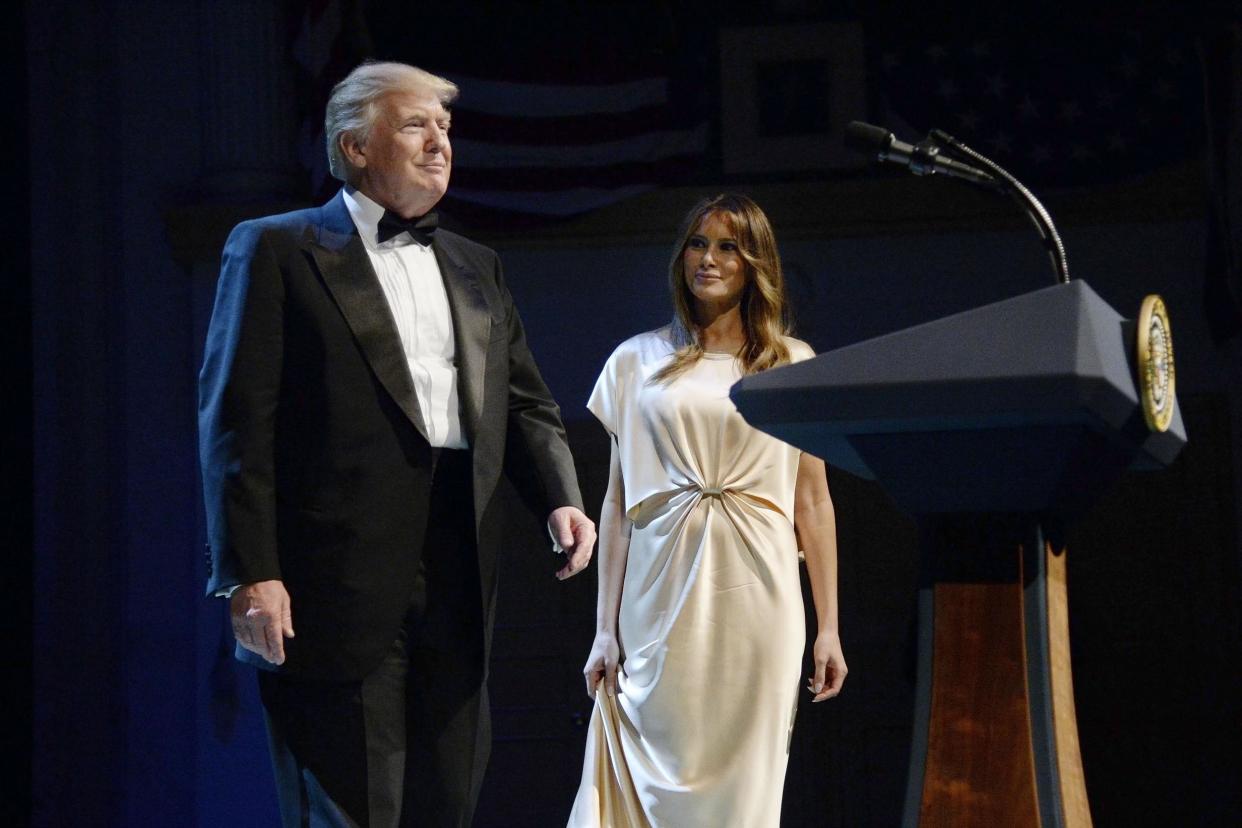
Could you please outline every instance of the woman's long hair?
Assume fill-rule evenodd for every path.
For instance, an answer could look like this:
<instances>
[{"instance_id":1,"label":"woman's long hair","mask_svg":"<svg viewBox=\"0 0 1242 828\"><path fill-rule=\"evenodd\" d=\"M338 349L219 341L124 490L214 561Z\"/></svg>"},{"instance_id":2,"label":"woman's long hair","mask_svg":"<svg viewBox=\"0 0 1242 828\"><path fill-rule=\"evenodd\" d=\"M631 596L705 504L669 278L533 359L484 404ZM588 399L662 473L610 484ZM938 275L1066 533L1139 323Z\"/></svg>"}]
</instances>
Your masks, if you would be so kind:
<instances>
[{"instance_id":1,"label":"woman's long hair","mask_svg":"<svg viewBox=\"0 0 1242 828\"><path fill-rule=\"evenodd\" d=\"M670 363L652 376L652 383L667 383L694 365L704 354L699 326L694 315L694 297L685 279L684 254L687 244L705 218L716 214L730 227L745 265L743 289L740 308L745 340L740 355L743 374L751 374L790 362L790 353L784 339L791 329L788 310L785 304L783 273L773 231L767 217L753 200L741 194L723 194L700 201L686 216L679 242L670 261L669 282L674 308L674 317L670 327L672 341L676 350Z\"/></svg>"}]
</instances>

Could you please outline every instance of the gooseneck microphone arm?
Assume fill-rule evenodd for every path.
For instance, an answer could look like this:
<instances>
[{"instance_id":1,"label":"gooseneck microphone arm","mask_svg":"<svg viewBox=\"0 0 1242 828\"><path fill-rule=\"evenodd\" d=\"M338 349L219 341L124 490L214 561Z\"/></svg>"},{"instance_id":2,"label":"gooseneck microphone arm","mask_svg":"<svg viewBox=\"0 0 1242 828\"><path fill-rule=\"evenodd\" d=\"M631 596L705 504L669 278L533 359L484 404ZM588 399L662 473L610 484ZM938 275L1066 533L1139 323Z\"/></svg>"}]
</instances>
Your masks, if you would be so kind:
<instances>
[{"instance_id":1,"label":"gooseneck microphone arm","mask_svg":"<svg viewBox=\"0 0 1242 828\"><path fill-rule=\"evenodd\" d=\"M930 135L943 144L986 168L1003 184L1003 188L1026 211L1042 238L1059 283L1069 283L1070 277L1064 245L1050 215L1034 194L1011 174L989 159L942 130L932 129Z\"/></svg>"},{"instance_id":2,"label":"gooseneck microphone arm","mask_svg":"<svg viewBox=\"0 0 1242 828\"><path fill-rule=\"evenodd\" d=\"M1070 277L1063 244L1048 212L1033 194L1008 172L981 154L941 130L934 129L925 140L915 146L899 141L891 132L881 127L855 121L847 125L845 139L846 146L874 154L878 160L894 162L907 167L917 175L943 174L1007 193L1024 209L1040 236L1060 283L1067 283ZM942 146L963 156L984 169L941 155Z\"/></svg>"}]
</instances>

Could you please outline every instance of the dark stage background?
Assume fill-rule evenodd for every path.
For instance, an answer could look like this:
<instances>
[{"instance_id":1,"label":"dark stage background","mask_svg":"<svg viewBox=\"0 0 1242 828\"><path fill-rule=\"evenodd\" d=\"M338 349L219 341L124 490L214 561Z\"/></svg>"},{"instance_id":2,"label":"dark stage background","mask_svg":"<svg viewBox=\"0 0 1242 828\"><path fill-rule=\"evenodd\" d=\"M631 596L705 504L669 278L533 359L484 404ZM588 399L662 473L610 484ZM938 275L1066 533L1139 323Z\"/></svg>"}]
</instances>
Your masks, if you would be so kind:
<instances>
[{"instance_id":1,"label":"dark stage background","mask_svg":"<svg viewBox=\"0 0 1242 828\"><path fill-rule=\"evenodd\" d=\"M1180 395L1191 443L1171 470L1124 478L1072 532L1069 576L1076 699L1088 791L1098 826L1229 825L1242 823L1241 617L1242 265L1242 33L1236 16L1128 11L1124 20L1083 13L1061 27L1018 16L950 28L875 4L783 2L739 13L711 4L280 2L276 0L51 0L24 4L8 28L10 188L3 329L16 355L4 393L17 424L3 434L7 537L15 550L33 540L33 565L18 553L1 582L13 614L5 751L12 766L0 822L45 825L274 825L276 808L251 673L233 664L224 604L202 598L205 571L195 442L196 376L223 237L239 219L311 204L328 194L317 130L327 89L363 56L410 60L462 85L454 126L455 170L445 221L498 248L546 379L564 408L587 501L597 510L607 471L606 439L582 407L599 365L619 340L668 317L664 270L679 218L698 196L728 188L751 192L772 217L787 265L801 335L821 351L1051 284L1052 274L1031 230L1010 204L949 181L914 179L843 152L839 130L852 118L887 124L909 141L938 125L991 156L1040 194L1063 230L1072 272L1130 317L1146 293L1162 293L1172 313ZM832 471L840 528L842 631L852 675L840 700L800 710L791 756L783 822L797 826L893 826L900 817L913 706L914 528L874 485ZM562 825L577 782L587 709L579 672L593 633L594 571L561 585L535 532L507 551L493 677L496 743L478 825Z\"/></svg>"}]
</instances>

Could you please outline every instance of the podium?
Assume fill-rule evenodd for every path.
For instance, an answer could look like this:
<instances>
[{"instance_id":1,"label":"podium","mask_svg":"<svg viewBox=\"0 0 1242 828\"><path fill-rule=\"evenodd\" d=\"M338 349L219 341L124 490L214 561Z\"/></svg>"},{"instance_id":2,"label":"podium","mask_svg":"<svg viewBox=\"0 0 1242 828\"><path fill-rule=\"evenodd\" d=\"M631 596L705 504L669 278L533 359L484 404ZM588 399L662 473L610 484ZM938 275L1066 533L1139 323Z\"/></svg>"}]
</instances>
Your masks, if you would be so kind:
<instances>
[{"instance_id":1,"label":"podium","mask_svg":"<svg viewBox=\"0 0 1242 828\"><path fill-rule=\"evenodd\" d=\"M746 377L730 392L738 409L752 425L856 475L878 481L900 507L917 517L920 529L919 651L913 736L903 824L909 826L1084 826L1092 824L1078 746L1069 648L1063 527L1128 468L1162 468L1174 460L1187 439L1172 387L1167 318L1153 329L1122 318L1083 281L1070 281L819 355L813 359ZM1151 332L1166 351L1167 393L1158 425L1152 421L1151 364L1137 353Z\"/></svg>"}]
</instances>

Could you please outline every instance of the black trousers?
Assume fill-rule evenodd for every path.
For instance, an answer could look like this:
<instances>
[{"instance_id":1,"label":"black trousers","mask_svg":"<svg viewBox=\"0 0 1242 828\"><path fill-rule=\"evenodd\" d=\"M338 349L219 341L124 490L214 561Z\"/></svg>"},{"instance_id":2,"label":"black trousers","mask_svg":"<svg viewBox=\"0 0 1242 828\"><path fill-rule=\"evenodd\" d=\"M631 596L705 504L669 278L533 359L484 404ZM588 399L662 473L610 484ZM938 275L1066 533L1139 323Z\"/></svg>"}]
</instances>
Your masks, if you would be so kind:
<instances>
[{"instance_id":1,"label":"black trousers","mask_svg":"<svg viewBox=\"0 0 1242 828\"><path fill-rule=\"evenodd\" d=\"M480 594L475 543L470 454L466 451L438 450L429 523L417 582L402 628L381 664L361 682L305 681L265 672L259 675L259 690L264 706L284 826L374 826L470 826L490 750L490 722L480 635Z\"/></svg>"}]
</instances>

